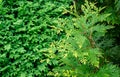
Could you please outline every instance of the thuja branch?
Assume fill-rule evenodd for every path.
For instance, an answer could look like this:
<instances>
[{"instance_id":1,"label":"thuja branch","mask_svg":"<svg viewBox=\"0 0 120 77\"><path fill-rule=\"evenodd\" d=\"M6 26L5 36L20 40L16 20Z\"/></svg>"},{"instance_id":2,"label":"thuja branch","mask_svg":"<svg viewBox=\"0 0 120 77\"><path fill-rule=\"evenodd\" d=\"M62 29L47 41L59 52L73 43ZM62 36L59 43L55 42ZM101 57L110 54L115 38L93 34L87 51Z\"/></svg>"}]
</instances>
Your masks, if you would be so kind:
<instances>
[{"instance_id":1,"label":"thuja branch","mask_svg":"<svg viewBox=\"0 0 120 77\"><path fill-rule=\"evenodd\" d=\"M91 30L90 34L88 34L86 33L85 35L89 41L92 48L95 48L96 46L95 42L92 36L92 32Z\"/></svg>"}]
</instances>

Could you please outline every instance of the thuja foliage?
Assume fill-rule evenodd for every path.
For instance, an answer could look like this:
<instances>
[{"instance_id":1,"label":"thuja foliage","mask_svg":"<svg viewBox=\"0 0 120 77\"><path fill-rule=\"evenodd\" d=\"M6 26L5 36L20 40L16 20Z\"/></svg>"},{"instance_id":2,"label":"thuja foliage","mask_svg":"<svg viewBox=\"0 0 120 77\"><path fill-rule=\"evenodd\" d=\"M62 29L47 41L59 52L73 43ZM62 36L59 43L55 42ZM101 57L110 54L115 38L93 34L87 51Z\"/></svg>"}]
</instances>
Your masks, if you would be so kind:
<instances>
[{"instance_id":1,"label":"thuja foliage","mask_svg":"<svg viewBox=\"0 0 120 77\"><path fill-rule=\"evenodd\" d=\"M104 36L108 29L114 28L113 27L113 26L107 24L111 21L107 19L111 16L111 13L107 12L101 12L106 8L96 7L94 3L91 3L86 0L84 6L83 4L79 7L81 7L82 14L78 13L76 5L76 2L75 2L71 0L0 0L0 76L3 77L44 77L48 76L66 77L64 76L71 77L119 77L119 71L118 67L106 61L103 55L103 51L97 43L97 39L99 39Z\"/></svg>"},{"instance_id":2,"label":"thuja foliage","mask_svg":"<svg viewBox=\"0 0 120 77\"><path fill-rule=\"evenodd\" d=\"M102 54L102 49L99 48L96 43L95 39L99 39L100 37L104 36L107 30L113 27L109 26L111 25L107 25L103 22L106 22L108 17L111 15L107 13L99 13L104 9L102 8L97 8L94 3L89 3L87 0L84 5L81 6L82 12L83 10L83 15L81 15L79 16L76 10L75 3L74 4L71 8L70 10L66 10L62 13L64 14L68 13L72 15L72 17L61 19L63 22L56 22L56 23L61 24L64 22L66 24L60 25L66 36L61 40L52 43L51 49L55 49L58 50L58 54L56 57L59 61L59 66L56 66L53 70L53 72L50 72L49 75L59 76L74 77L119 77L119 69L115 66L111 64L104 64L103 59L104 61Z\"/></svg>"},{"instance_id":3,"label":"thuja foliage","mask_svg":"<svg viewBox=\"0 0 120 77\"><path fill-rule=\"evenodd\" d=\"M120 26L120 0L111 0L111 2L106 1L110 4L108 6L107 4L106 12L108 12L112 13L110 17L108 18L108 22L110 20L109 24L110 23L113 24L115 28L112 29L108 31L108 32L102 41L103 41L101 45L105 46L104 47L104 50L106 50L105 54L108 59L109 60L116 64L118 64L120 67L120 55L119 57L120 53L119 49L120 47L120 41L119 43L120 35L120 30L119 32ZM105 41L106 39L107 41L106 43ZM103 43L104 42L104 45Z\"/></svg>"},{"instance_id":4,"label":"thuja foliage","mask_svg":"<svg viewBox=\"0 0 120 77\"><path fill-rule=\"evenodd\" d=\"M120 35L120 30L119 32L120 26L120 0L95 0L97 1L91 0L92 1L96 2L97 4L95 5L100 6L105 6L106 8L101 12L107 13L111 13L111 14L107 19L107 21L108 23L113 25L115 27L112 29L108 30L108 31L104 37L101 37L103 38L98 41L100 42L99 45L103 50L104 48L105 53L104 51L106 57L108 57L106 58L116 64L120 65L120 55L119 57L120 53L119 49L120 47L120 41L119 43Z\"/></svg>"},{"instance_id":5,"label":"thuja foliage","mask_svg":"<svg viewBox=\"0 0 120 77\"><path fill-rule=\"evenodd\" d=\"M59 40L61 35L57 34L58 30L51 29L56 25L53 21L57 20L61 14L64 6L64 8L68 8L71 1L69 0L58 0L60 1L54 0L0 0L0 76L5 77L33 77L37 76L42 77L42 76L45 77L50 70L51 70L50 65L56 65L58 61L54 58L52 57L55 55L49 52L46 52L40 51L45 48L49 48L50 43L54 40Z\"/></svg>"},{"instance_id":6,"label":"thuja foliage","mask_svg":"<svg viewBox=\"0 0 120 77\"><path fill-rule=\"evenodd\" d=\"M109 30L108 31L105 35L104 37L100 38L97 42L97 43L99 46L100 47L103 49L104 49L105 57L106 55L107 59L116 64L120 65L120 55L119 57L120 53L119 49L120 47L120 41L119 43L120 35L120 30L119 32L120 26L120 0L88 0L97 4L94 4L98 7L104 7L106 8L102 10L102 13L108 13L112 14L108 17L107 18L107 24L110 24L114 26L115 27ZM80 13L82 13L80 6L86 1L84 0L75 0L76 4L76 6L78 13L82 14Z\"/></svg>"}]
</instances>

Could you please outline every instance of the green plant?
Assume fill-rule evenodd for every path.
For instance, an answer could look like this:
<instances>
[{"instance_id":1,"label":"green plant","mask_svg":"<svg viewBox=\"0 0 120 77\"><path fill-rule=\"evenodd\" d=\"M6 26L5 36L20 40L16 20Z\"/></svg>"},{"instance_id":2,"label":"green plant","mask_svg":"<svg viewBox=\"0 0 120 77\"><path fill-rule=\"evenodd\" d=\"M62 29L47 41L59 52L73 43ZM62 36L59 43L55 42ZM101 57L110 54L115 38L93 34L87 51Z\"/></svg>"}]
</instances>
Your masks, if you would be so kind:
<instances>
[{"instance_id":1,"label":"green plant","mask_svg":"<svg viewBox=\"0 0 120 77\"><path fill-rule=\"evenodd\" d=\"M119 69L115 66L111 64L104 64L103 61L101 61L99 60L103 58L101 50L97 45L95 40L100 38L100 37L104 36L107 30L112 28L112 26L107 25L106 26L104 22L107 21L107 17L111 15L110 14L100 13L103 8L98 8L92 3L88 3L88 1L87 0L83 6L82 4L82 8L81 8L84 14L79 16L76 10L75 5L71 6L71 11L67 10L64 11L63 14L68 13L72 15L72 17L61 19L59 20L62 20L60 23L60 21L56 22L56 23L60 24L64 22L61 22L64 21L65 24L64 25L60 25L62 30L65 32L66 36L61 40L57 42L53 42L53 44L51 47L51 49L57 49L52 51L58 51L57 57L59 61L59 66L53 69L53 72L50 72L49 75L59 76L76 77L102 77L100 76L107 77L119 77Z\"/></svg>"},{"instance_id":2,"label":"green plant","mask_svg":"<svg viewBox=\"0 0 120 77\"><path fill-rule=\"evenodd\" d=\"M103 50L104 48L104 56L108 58L107 59L115 64L120 65L119 60L120 62L120 56L119 58L120 51L119 53L120 43L119 41L120 37L119 39L120 35L120 30L119 32L120 26L120 21L119 23L120 19L120 0L97 0L98 4L98 6L104 6L106 7L103 12L106 13L111 13L111 14L107 19L108 24L111 24L115 27L109 30L108 31L105 35L105 36L101 38L103 39L99 39L98 43L99 41L99 48L100 46ZM99 2L100 1L102 2Z\"/></svg>"},{"instance_id":3,"label":"green plant","mask_svg":"<svg viewBox=\"0 0 120 77\"><path fill-rule=\"evenodd\" d=\"M49 52L43 52L40 50L49 48L50 45L52 41L61 39L60 38L60 35L57 34L57 31L52 29L52 26L56 26L55 25L53 22L53 21L58 19L61 15L63 8L68 8L68 7L71 2L70 0L62 0L58 1L54 0L4 0L2 1L0 0L0 10L0 76L3 77L36 77L34 76L43 77L41 76L45 77L50 70L51 70L50 65L53 67L56 65L58 61L52 57L53 54Z\"/></svg>"},{"instance_id":4,"label":"green plant","mask_svg":"<svg viewBox=\"0 0 120 77\"><path fill-rule=\"evenodd\" d=\"M38 77L55 76L82 77L119 77L119 70L117 66L110 63L106 61L106 56L102 55L105 53L102 53L103 49L107 47L107 45L103 48L101 44L100 46L101 41L97 41L102 37L104 37L107 31L108 30L112 28L113 30L113 26L107 24L114 24L113 20L118 24L115 18L109 20L110 16L114 17L110 11L106 11L106 8L97 8L94 3L89 2L83 0L81 4L77 5L75 1L69 0L0 0L0 76L3 77ZM78 11L79 7L81 7L81 12ZM85 2L84 6L82 4Z\"/></svg>"}]
</instances>

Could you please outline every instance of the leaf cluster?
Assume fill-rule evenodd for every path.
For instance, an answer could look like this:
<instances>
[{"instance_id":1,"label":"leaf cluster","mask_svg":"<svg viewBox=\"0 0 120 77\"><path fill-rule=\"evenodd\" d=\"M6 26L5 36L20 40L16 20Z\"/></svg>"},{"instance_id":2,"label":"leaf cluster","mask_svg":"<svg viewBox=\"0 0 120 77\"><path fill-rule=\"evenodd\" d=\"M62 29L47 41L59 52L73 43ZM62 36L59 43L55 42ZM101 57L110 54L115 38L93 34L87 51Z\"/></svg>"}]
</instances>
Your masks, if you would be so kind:
<instances>
[{"instance_id":1,"label":"leaf cluster","mask_svg":"<svg viewBox=\"0 0 120 77\"><path fill-rule=\"evenodd\" d=\"M49 52L50 50L46 52L43 52L46 50L43 50L49 48L50 45L52 41L61 39L59 34L57 34L57 30L56 30L52 28L56 25L54 22L60 15L63 9L63 7L67 9L71 1L67 0L53 1L51 0L4 0L0 0L0 45L0 76L5 77L28 77L26 76L32 77L39 76L39 77L43 76L43 77L47 75L48 71L49 71L56 65L58 61L54 58L53 59L54 54L53 53L55 52Z\"/></svg>"}]
</instances>

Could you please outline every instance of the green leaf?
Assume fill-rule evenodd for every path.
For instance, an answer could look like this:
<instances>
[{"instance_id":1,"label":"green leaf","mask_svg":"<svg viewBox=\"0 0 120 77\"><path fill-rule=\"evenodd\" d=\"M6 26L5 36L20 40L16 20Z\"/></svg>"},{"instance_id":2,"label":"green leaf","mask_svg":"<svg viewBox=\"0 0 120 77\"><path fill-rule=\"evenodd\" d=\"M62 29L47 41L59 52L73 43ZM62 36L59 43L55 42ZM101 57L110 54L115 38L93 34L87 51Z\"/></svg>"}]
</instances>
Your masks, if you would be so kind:
<instances>
[{"instance_id":1,"label":"green leaf","mask_svg":"<svg viewBox=\"0 0 120 77\"><path fill-rule=\"evenodd\" d=\"M18 19L17 21L12 24L17 25L21 25L23 21L24 20Z\"/></svg>"},{"instance_id":2,"label":"green leaf","mask_svg":"<svg viewBox=\"0 0 120 77\"><path fill-rule=\"evenodd\" d=\"M26 73L22 72L20 76L21 77L26 77Z\"/></svg>"},{"instance_id":3,"label":"green leaf","mask_svg":"<svg viewBox=\"0 0 120 77\"><path fill-rule=\"evenodd\" d=\"M10 50L11 48L11 44L8 44L4 46L5 50Z\"/></svg>"}]
</instances>

